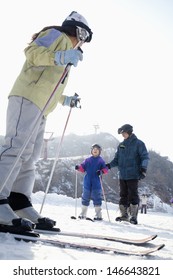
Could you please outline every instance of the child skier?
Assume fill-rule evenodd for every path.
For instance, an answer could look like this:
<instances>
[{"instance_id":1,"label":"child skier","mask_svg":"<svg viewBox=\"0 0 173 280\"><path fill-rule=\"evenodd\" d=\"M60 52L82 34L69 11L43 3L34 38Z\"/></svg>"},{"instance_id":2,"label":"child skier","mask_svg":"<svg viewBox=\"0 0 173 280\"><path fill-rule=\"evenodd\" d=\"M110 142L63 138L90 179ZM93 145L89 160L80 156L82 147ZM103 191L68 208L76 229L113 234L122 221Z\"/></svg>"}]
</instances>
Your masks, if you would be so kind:
<instances>
[{"instance_id":1,"label":"child skier","mask_svg":"<svg viewBox=\"0 0 173 280\"><path fill-rule=\"evenodd\" d=\"M93 144L91 148L91 152L92 156L89 157L83 161L80 165L75 165L75 169L82 173L86 172L83 183L82 204L82 210L80 216L79 214L79 218L84 219L86 218L88 207L90 203L91 198L92 200L95 208L95 212L96 214L94 220L102 220L101 206L102 204L102 189L100 180L100 176L103 174L107 174L108 173L108 169L106 166L105 162L101 156L100 155L102 150L101 146L97 144Z\"/></svg>"}]
</instances>

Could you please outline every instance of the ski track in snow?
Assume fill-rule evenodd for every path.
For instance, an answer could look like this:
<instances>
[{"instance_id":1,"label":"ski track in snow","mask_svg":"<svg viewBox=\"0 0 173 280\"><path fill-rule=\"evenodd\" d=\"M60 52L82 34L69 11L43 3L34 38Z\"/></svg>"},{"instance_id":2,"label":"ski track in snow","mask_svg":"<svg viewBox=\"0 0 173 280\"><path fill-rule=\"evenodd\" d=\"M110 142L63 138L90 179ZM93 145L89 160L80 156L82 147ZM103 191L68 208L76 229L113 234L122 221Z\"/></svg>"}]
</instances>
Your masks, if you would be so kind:
<instances>
[{"instance_id":1,"label":"ski track in snow","mask_svg":"<svg viewBox=\"0 0 173 280\"><path fill-rule=\"evenodd\" d=\"M152 260L173 260L172 250L173 252L173 216L172 218L173 212L170 206L170 213L152 212L151 210L146 214L138 214L138 225L133 225L126 222L116 223L115 218L118 214L118 205L107 203L111 222L109 222L104 202L103 203L103 221L95 222L80 220L75 220L71 219L71 216L75 216L75 200L65 196L54 194L48 194L43 208L42 215L55 219L57 222L57 226L63 231L89 233L103 235L107 235L128 238L143 238L149 235L158 234L157 238L149 242L145 247L152 247L152 244L166 244L163 249L145 257L123 255L110 252L105 252L101 253L96 251L89 251L81 249L61 248L56 247L46 244L20 241L16 241L11 235L0 233L1 248L0 253L0 260L91 260ZM144 246L139 246L123 244L118 242L113 242L105 240L99 240L53 235L49 235L48 237L53 239L74 241L86 244L93 244L108 245L112 247L127 249L130 248L134 250L138 249L144 249ZM34 194L33 195L33 203L35 208L39 211L45 193L39 192ZM93 218L94 214L94 209L91 202L88 212L89 217ZM77 216L80 212L80 198L77 201ZM41 237L48 236L41 234Z\"/></svg>"}]
</instances>

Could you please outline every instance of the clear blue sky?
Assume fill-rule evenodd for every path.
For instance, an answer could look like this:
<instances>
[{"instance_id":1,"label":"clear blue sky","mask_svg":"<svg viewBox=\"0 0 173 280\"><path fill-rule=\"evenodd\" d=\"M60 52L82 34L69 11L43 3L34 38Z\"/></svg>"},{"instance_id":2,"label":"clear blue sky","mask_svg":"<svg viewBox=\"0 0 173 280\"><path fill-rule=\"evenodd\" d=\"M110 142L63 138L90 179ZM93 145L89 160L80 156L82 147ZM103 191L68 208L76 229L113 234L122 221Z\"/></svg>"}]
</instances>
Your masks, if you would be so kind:
<instances>
[{"instance_id":1,"label":"clear blue sky","mask_svg":"<svg viewBox=\"0 0 173 280\"><path fill-rule=\"evenodd\" d=\"M27 2L18 0L13 1L6 0L1 5L1 12L5 16L0 18L1 26L1 78L0 89L1 93L0 102L1 106L0 115L1 119L0 128L0 134L5 134L5 118L8 94L24 62L23 50L31 38L32 34L49 25L60 25L67 15L74 9L85 16L93 32L93 39L91 43L83 46L84 60L76 68L72 67L70 79L65 93L72 96L76 91L80 96L82 109L73 109L66 133L86 134L94 132L94 124L98 124L101 132L109 132L121 141L121 136L117 134L117 128L126 123L133 125L135 134L146 143L147 147L173 160L172 147L172 99L173 85L172 81L173 73L173 1L169 0L112 0L105 1L65 0L59 1L51 0L47 1L41 0ZM56 110L49 116L46 130L61 134L69 109L58 106Z\"/></svg>"}]
</instances>

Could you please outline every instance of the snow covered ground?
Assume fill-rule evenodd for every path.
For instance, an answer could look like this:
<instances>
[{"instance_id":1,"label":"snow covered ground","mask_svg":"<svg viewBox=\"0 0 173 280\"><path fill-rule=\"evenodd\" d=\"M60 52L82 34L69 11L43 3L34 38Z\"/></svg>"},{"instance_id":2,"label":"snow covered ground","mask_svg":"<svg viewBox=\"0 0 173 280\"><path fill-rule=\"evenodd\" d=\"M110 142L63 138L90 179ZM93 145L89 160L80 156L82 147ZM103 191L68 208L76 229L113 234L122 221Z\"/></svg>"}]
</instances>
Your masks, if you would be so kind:
<instances>
[{"instance_id":1,"label":"snow covered ground","mask_svg":"<svg viewBox=\"0 0 173 280\"><path fill-rule=\"evenodd\" d=\"M0 253L1 267L7 274L6 265L7 267L9 262L15 266L25 263L26 267L35 261L34 263L40 263L40 261L45 261L46 265L65 263L66 264L70 264L77 260L79 264L87 266L87 264L99 266L103 264L107 267L119 263L119 261L125 265L128 265L130 260L134 265L138 259L140 264L145 262L152 264L158 265L159 261L165 261L164 264L168 264L172 270L173 260L173 209L168 207L168 213L156 212L150 210L146 215L139 213L138 219L139 225L133 225L126 223L119 223L115 222L115 218L118 214L118 205L110 203L107 204L111 221L109 222L104 202L103 203L103 215L104 221L96 222L70 219L76 214L75 200L68 197L55 194L48 194L43 208L42 215L53 218L57 221L57 226L63 231L68 231L116 236L130 238L143 238L149 235L157 234L159 236L150 243L159 244L165 243L165 247L163 249L145 257L131 256L116 254L109 252L105 253L93 252L79 249L63 248L59 248L48 245L44 245L40 243L28 243L14 240L13 237L8 234L0 233L1 248ZM137 246L107 241L103 241L86 239L81 239L83 243L98 244L115 246L117 248L123 248L135 250ZM40 211L41 204L45 193L39 192L34 194L33 195L33 203L36 209ZM51 235L51 238L62 240L73 240L78 241L78 238ZM92 203L91 203L88 214L89 218L94 216L94 209ZM80 200L77 200L77 216L80 212ZM11 274L5 279L13 279ZM153 246L148 244L147 246ZM142 249L141 245L139 248Z\"/></svg>"}]
</instances>

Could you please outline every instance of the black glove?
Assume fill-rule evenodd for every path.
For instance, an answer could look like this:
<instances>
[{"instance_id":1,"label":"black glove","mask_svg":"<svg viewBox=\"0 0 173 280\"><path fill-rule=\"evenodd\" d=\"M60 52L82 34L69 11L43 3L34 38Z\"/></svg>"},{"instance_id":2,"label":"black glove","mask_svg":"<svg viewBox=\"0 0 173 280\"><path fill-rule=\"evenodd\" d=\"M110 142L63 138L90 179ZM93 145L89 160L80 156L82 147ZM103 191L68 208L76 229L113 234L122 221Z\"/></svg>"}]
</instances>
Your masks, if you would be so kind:
<instances>
[{"instance_id":1,"label":"black glove","mask_svg":"<svg viewBox=\"0 0 173 280\"><path fill-rule=\"evenodd\" d=\"M74 108L75 106L77 108L81 108L80 103L80 98L79 98L76 96L72 96L71 99L70 103L70 107Z\"/></svg>"},{"instance_id":2,"label":"black glove","mask_svg":"<svg viewBox=\"0 0 173 280\"><path fill-rule=\"evenodd\" d=\"M141 168L140 171L140 180L145 178L146 176L147 169L143 168Z\"/></svg>"},{"instance_id":3,"label":"black glove","mask_svg":"<svg viewBox=\"0 0 173 280\"><path fill-rule=\"evenodd\" d=\"M98 176L102 175L102 171L101 170L97 170L96 172Z\"/></svg>"},{"instance_id":4,"label":"black glove","mask_svg":"<svg viewBox=\"0 0 173 280\"><path fill-rule=\"evenodd\" d=\"M68 106L72 108L76 107L77 108L81 108L80 103L80 99L78 94L76 92L75 95L71 96L66 96L63 104L64 106Z\"/></svg>"},{"instance_id":5,"label":"black glove","mask_svg":"<svg viewBox=\"0 0 173 280\"><path fill-rule=\"evenodd\" d=\"M106 166L108 169L111 169L111 167L109 163L107 163Z\"/></svg>"},{"instance_id":6,"label":"black glove","mask_svg":"<svg viewBox=\"0 0 173 280\"><path fill-rule=\"evenodd\" d=\"M75 170L78 170L79 169L79 165L75 165Z\"/></svg>"}]
</instances>

